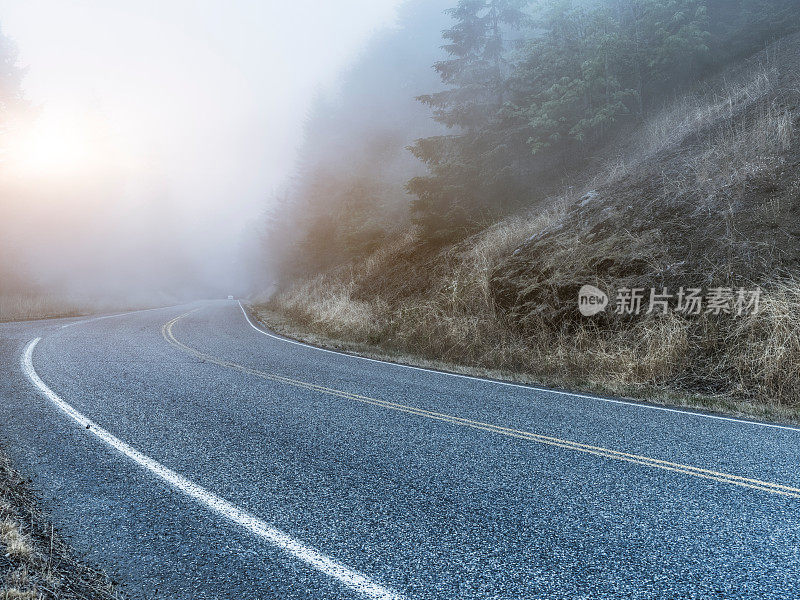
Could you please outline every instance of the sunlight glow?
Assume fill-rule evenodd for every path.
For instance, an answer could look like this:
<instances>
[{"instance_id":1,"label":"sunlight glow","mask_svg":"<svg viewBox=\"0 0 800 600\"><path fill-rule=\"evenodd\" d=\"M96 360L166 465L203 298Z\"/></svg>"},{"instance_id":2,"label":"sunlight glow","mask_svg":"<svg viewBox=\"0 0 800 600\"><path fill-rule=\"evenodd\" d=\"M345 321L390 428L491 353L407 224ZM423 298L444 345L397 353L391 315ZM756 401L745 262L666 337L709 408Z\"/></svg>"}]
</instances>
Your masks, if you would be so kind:
<instances>
[{"instance_id":1,"label":"sunlight glow","mask_svg":"<svg viewBox=\"0 0 800 600\"><path fill-rule=\"evenodd\" d=\"M38 178L62 177L73 175L84 175L95 169L102 160L102 152L96 136L96 126L87 119L64 113L57 114L51 111L44 111L27 131L20 131L15 142L16 150L13 154L13 168L19 176L34 176Z\"/></svg>"}]
</instances>

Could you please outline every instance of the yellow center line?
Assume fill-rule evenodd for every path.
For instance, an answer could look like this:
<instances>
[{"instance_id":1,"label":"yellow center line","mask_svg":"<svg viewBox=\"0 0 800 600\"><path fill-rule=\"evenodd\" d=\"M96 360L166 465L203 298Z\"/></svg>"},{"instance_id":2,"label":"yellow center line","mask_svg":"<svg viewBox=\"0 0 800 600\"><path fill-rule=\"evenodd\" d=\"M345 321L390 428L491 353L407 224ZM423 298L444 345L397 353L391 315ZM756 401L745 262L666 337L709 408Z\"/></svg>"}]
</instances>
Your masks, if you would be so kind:
<instances>
[{"instance_id":1,"label":"yellow center line","mask_svg":"<svg viewBox=\"0 0 800 600\"><path fill-rule=\"evenodd\" d=\"M800 499L800 489L784 485L653 458L515 429L432 411L412 406L352 393L272 373L257 370L204 353L181 342L175 337L172 330L176 322L199 309L195 309L166 322L162 328L162 334L167 342L185 352L202 360L259 378L405 413L502 435L593 455L731 484Z\"/></svg>"}]
</instances>

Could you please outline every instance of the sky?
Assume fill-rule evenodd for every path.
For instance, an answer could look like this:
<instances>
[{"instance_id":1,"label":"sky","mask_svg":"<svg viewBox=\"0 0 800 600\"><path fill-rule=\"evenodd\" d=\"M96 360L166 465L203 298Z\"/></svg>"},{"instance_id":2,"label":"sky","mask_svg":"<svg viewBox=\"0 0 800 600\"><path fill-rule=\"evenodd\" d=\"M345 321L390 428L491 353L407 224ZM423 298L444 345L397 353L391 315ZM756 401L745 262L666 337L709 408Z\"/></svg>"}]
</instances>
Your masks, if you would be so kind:
<instances>
[{"instance_id":1,"label":"sky","mask_svg":"<svg viewBox=\"0 0 800 600\"><path fill-rule=\"evenodd\" d=\"M141 246L132 221L172 240L193 259L192 267L206 280L233 286L238 275L240 240L257 226L259 215L290 178L303 124L315 95L333 88L338 77L376 31L393 25L399 0L276 1L145 0L0 0L0 26L16 43L27 72L23 85L28 99L41 109L34 130L21 145L16 169L29 183L51 191L34 194L40 203L60 204L57 213L75 215L76 237L82 237L82 258L97 252L98 244L117 245L121 254ZM86 191L87 182L103 182ZM114 214L113 220L95 217Z\"/></svg>"}]
</instances>

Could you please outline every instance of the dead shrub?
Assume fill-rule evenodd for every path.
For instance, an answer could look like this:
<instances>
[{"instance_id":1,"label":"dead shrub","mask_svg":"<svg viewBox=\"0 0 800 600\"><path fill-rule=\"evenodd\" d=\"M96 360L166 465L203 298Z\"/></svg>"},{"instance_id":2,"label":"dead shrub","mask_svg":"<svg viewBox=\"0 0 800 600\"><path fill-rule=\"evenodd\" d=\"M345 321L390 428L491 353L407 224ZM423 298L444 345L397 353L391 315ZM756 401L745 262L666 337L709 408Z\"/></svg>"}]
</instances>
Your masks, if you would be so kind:
<instances>
[{"instance_id":1,"label":"dead shrub","mask_svg":"<svg viewBox=\"0 0 800 600\"><path fill-rule=\"evenodd\" d=\"M726 346L730 349L729 360L735 374L734 383L740 392L758 397L763 402L774 404L796 404L800 398L800 312L800 282L791 280L778 282L769 287L762 296L759 311L737 321Z\"/></svg>"}]
</instances>

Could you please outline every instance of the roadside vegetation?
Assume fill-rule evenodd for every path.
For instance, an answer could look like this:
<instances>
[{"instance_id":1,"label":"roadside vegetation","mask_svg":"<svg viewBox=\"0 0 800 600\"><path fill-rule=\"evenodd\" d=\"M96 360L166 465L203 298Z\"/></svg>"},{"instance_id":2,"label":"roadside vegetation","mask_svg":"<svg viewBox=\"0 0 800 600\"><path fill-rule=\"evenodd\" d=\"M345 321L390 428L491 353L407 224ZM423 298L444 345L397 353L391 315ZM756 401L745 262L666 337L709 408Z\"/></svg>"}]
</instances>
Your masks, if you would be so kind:
<instances>
[{"instance_id":1,"label":"roadside vegetation","mask_svg":"<svg viewBox=\"0 0 800 600\"><path fill-rule=\"evenodd\" d=\"M68 299L58 295L43 293L5 292L0 295L0 322L30 320L34 319L79 316L93 311L85 303Z\"/></svg>"},{"instance_id":2,"label":"roadside vegetation","mask_svg":"<svg viewBox=\"0 0 800 600\"><path fill-rule=\"evenodd\" d=\"M47 515L40 510L36 499L22 476L12 468L6 455L0 452L0 548L0 569L2 576L0 587L0 600L121 600L124 596L107 576L81 562L48 520Z\"/></svg>"},{"instance_id":3,"label":"roadside vegetation","mask_svg":"<svg viewBox=\"0 0 800 600\"><path fill-rule=\"evenodd\" d=\"M797 2L771 1L728 2L620 0L609 2L527 2L466 0L451 9L452 27L444 32L446 59L435 64L445 87L420 98L447 133L419 139L409 147L426 169L403 183L407 191L407 219L377 220L370 210L345 210L335 203L303 204L304 223L316 218L344 231L362 231L367 214L374 238L347 246L347 235L336 235L337 253L327 252L324 239L301 227L291 260L279 279L278 292L260 300L260 315L291 333L367 348L567 387L679 402L695 402L737 412L795 418L800 401L800 248L796 244L800 211L800 39L796 34L800 9ZM758 311L745 314L617 314L611 309L590 319L578 313L578 289L592 283L613 297L623 288L719 288L762 290ZM281 223L293 223L290 196ZM359 200L360 204L385 203L378 194Z\"/></svg>"},{"instance_id":4,"label":"roadside vegetation","mask_svg":"<svg viewBox=\"0 0 800 600\"><path fill-rule=\"evenodd\" d=\"M103 313L122 312L173 304L177 302L174 296L167 294L156 294L150 293L123 297L119 294L109 295L105 298L88 296L65 292L52 292L34 289L26 291L0 290L0 322L22 321L39 319L72 317Z\"/></svg>"}]
</instances>

